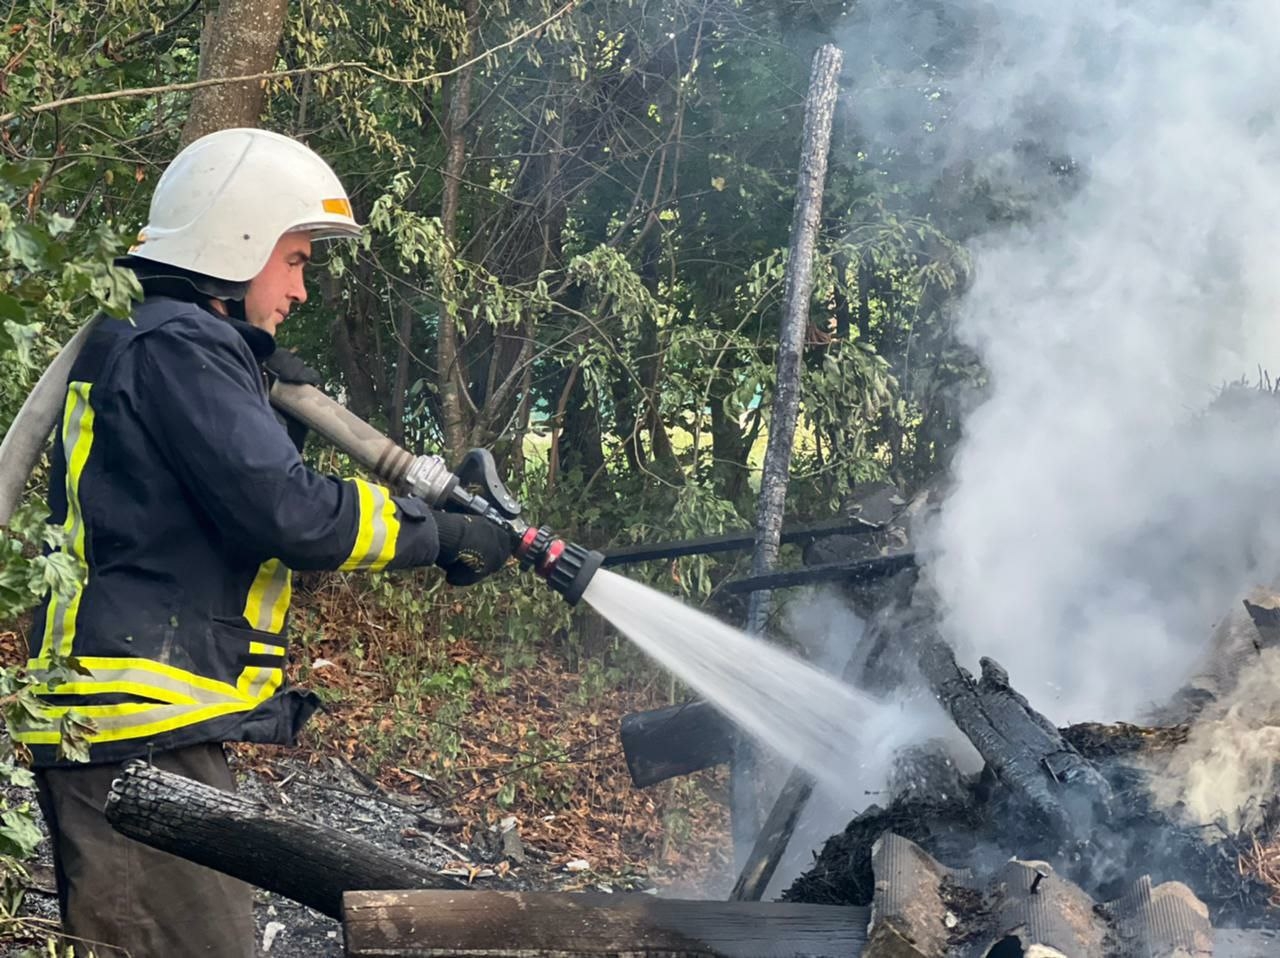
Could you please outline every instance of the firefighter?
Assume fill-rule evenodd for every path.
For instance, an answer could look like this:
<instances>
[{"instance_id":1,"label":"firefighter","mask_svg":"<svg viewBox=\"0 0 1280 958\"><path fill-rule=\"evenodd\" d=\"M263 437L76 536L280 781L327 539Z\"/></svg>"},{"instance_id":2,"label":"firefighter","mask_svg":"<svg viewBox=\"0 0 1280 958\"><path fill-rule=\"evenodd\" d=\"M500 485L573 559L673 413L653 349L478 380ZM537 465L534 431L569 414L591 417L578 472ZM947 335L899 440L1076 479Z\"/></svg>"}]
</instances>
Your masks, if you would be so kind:
<instances>
[{"instance_id":1,"label":"firefighter","mask_svg":"<svg viewBox=\"0 0 1280 958\"><path fill-rule=\"evenodd\" d=\"M34 674L71 655L90 672L41 690L54 718L72 709L93 719L88 766L59 757L57 732L29 730L19 734L34 758L40 803L51 834L64 932L104 953L143 958L204 955L242 958L256 954L250 888L238 881L124 838L110 828L102 812L110 784L124 763L137 758L225 790L235 788L222 747L228 741L291 744L319 701L284 680L292 570L378 570L437 564L452 584L468 585L501 568L513 550L509 534L490 523L439 511L368 481L323 476L308 468L268 403L262 363L271 366L276 328L307 298L303 275L315 240L360 235L347 194L331 168L306 145L257 129L231 129L204 136L181 151L157 183L147 225L123 262L137 273L145 295L128 322L100 322L71 369L49 477L50 522L65 531L64 549L83 562L88 576L74 594L48 594L36 611L30 636L30 668ZM306 376L299 362L284 362L277 375Z\"/></svg>"}]
</instances>

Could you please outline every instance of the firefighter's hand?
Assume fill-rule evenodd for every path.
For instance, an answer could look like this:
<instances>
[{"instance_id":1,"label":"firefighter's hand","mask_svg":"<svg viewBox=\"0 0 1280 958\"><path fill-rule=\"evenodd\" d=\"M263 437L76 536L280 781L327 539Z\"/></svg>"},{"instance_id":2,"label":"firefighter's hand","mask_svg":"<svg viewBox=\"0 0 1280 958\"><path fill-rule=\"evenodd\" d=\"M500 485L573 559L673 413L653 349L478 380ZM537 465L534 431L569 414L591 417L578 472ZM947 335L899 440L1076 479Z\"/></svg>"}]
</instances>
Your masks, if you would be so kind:
<instances>
[{"instance_id":1,"label":"firefighter's hand","mask_svg":"<svg viewBox=\"0 0 1280 958\"><path fill-rule=\"evenodd\" d=\"M500 526L480 518L435 510L439 541L439 552L435 563L446 571L446 581L455 586L472 585L503 567L512 554L515 544L510 534Z\"/></svg>"},{"instance_id":2,"label":"firefighter's hand","mask_svg":"<svg viewBox=\"0 0 1280 958\"><path fill-rule=\"evenodd\" d=\"M291 351L278 346L271 355L264 361L263 365L267 372L279 380L288 383L304 384L319 387L324 383L320 374Z\"/></svg>"}]
</instances>

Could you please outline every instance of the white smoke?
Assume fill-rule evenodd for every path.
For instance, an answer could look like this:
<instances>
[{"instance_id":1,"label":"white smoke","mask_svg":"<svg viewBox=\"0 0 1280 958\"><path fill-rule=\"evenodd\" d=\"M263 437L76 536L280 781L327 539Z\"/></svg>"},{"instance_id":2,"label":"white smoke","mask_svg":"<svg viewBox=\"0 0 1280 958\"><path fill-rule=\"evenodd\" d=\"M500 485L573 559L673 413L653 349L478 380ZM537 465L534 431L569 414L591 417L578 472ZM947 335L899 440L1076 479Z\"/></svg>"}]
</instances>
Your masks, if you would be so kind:
<instances>
[{"instance_id":1,"label":"white smoke","mask_svg":"<svg viewBox=\"0 0 1280 958\"><path fill-rule=\"evenodd\" d=\"M1042 198L1019 225L997 227L973 240L975 278L961 305L958 327L990 372L989 392L969 419L954 470L956 487L931 534L930 574L945 604L947 630L963 656L995 656L1036 707L1057 721L1131 719L1176 690L1217 620L1254 581L1271 580L1280 566L1280 434L1266 419L1222 428L1201 413L1223 382L1280 365L1280 142L1274 70L1280 35L1274 0L1096 0L1079 4L1021 0L956 0L922 14L923 4L871 3L869 35L850 41L884 62L917 65L888 96L864 89L854 104L870 137L891 126L940 174L990 180L1022 201ZM963 64L919 69L925 50L958 24L970 30ZM905 90L925 112L902 123Z\"/></svg>"},{"instance_id":2,"label":"white smoke","mask_svg":"<svg viewBox=\"0 0 1280 958\"><path fill-rule=\"evenodd\" d=\"M1240 683L1221 701L1199 718L1191 730L1188 742L1161 761L1153 759L1152 789L1159 804L1178 811L1187 822L1204 824L1221 821L1231 832L1244 827L1255 829L1263 824L1267 800L1273 799L1280 758L1280 651L1268 648L1240 677Z\"/></svg>"},{"instance_id":3,"label":"white smoke","mask_svg":"<svg viewBox=\"0 0 1280 958\"><path fill-rule=\"evenodd\" d=\"M859 726L848 731L854 749L838 775L817 780L764 896L766 900L781 894L799 875L808 870L827 839L843 831L851 817L873 804L887 805L902 784L900 761L906 749L926 742L929 751L953 761L966 773L976 772L982 765L974 749L930 694L920 689L865 715ZM795 593L785 605L781 631L803 648L806 660L830 675L843 677L866 626L846 598L833 588L812 588ZM922 783L936 800L950 797L938 792L939 782ZM790 766L778 770L785 775Z\"/></svg>"}]
</instances>

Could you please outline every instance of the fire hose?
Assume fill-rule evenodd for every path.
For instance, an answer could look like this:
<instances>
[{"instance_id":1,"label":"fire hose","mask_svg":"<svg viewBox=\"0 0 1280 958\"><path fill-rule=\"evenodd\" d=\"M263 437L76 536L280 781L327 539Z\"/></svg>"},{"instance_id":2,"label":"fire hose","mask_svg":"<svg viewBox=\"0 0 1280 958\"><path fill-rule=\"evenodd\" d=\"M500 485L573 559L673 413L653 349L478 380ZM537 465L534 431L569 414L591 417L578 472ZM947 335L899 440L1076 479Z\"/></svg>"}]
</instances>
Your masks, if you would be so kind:
<instances>
[{"instance_id":1,"label":"fire hose","mask_svg":"<svg viewBox=\"0 0 1280 958\"><path fill-rule=\"evenodd\" d=\"M441 457L428 454L414 455L313 386L276 381L270 389L271 405L300 422L392 485L403 487L432 506L477 516L505 528L516 542L514 554L522 565L533 570L570 604L575 606L603 561L603 554L557 537L548 526L534 526L520 518L521 506L499 479L491 452L484 449L471 449L456 470L450 470Z\"/></svg>"},{"instance_id":2,"label":"fire hose","mask_svg":"<svg viewBox=\"0 0 1280 958\"><path fill-rule=\"evenodd\" d=\"M516 542L514 553L521 565L534 571L570 604L576 605L604 558L601 553L561 539L549 527L531 525L520 517L522 507L499 480L492 455L487 449L471 449L457 470L450 470L441 456L413 455L313 386L276 381L270 391L271 405L302 423L393 486L402 488L436 508L474 515L503 527ZM100 319L94 318L67 343L30 392L0 445L0 525L7 525L58 418L64 399L68 374L92 328Z\"/></svg>"}]
</instances>

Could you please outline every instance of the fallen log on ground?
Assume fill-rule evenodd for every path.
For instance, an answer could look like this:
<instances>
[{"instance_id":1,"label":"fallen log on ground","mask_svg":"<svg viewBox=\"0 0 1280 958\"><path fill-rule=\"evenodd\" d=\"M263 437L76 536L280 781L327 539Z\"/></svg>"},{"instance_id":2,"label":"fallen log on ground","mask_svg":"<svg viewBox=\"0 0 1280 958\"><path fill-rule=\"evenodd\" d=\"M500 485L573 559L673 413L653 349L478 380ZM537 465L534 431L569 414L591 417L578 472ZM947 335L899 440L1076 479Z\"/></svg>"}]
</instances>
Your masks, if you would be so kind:
<instances>
[{"instance_id":1,"label":"fallen log on ground","mask_svg":"<svg viewBox=\"0 0 1280 958\"><path fill-rule=\"evenodd\" d=\"M336 919L342 918L342 895L348 891L371 889L461 889L467 886L395 850L383 848L357 836L300 819L243 796L212 787L140 762L130 763L113 785L104 811L111 826L127 837L285 896Z\"/></svg>"}]
</instances>

